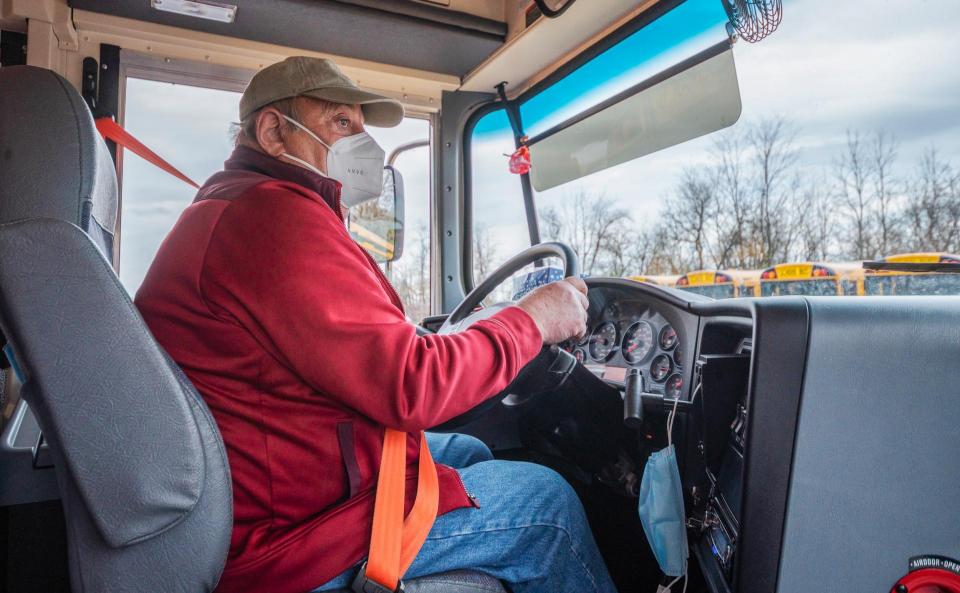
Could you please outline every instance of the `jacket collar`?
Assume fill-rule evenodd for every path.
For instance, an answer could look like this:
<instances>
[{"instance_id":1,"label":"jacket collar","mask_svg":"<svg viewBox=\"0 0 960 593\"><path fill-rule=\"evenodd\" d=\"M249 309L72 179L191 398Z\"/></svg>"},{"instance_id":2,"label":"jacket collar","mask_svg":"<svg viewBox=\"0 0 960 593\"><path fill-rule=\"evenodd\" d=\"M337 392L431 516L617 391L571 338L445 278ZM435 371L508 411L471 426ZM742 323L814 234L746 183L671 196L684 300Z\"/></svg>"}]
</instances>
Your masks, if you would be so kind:
<instances>
[{"instance_id":1,"label":"jacket collar","mask_svg":"<svg viewBox=\"0 0 960 593\"><path fill-rule=\"evenodd\" d=\"M238 145L224 164L225 171L248 171L268 176L279 180L298 184L318 194L334 211L338 217L342 218L340 195L341 185L338 181L317 174L302 167L279 160L249 147Z\"/></svg>"}]
</instances>

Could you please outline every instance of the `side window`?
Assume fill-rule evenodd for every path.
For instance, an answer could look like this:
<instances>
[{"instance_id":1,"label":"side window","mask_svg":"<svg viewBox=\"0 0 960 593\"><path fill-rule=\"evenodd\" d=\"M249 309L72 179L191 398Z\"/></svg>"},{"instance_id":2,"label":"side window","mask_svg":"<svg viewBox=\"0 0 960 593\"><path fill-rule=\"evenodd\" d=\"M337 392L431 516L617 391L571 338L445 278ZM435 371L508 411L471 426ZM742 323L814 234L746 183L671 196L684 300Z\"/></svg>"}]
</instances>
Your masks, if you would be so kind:
<instances>
[{"instance_id":1,"label":"side window","mask_svg":"<svg viewBox=\"0 0 960 593\"><path fill-rule=\"evenodd\" d=\"M411 321L418 322L430 313L431 291L430 272L431 268L430 231L430 149L426 146L401 151L393 165L402 174L405 199L403 250L399 259L380 265L404 302L406 315ZM367 130L385 150L388 156L399 146L418 140L428 140L431 136L430 120L408 117L395 128L368 128Z\"/></svg>"},{"instance_id":2,"label":"side window","mask_svg":"<svg viewBox=\"0 0 960 593\"><path fill-rule=\"evenodd\" d=\"M239 93L206 88L127 77L125 91L124 128L200 185L213 173L221 169L232 148L229 130L230 123L236 120ZM191 202L195 194L193 188L127 151L122 156L122 199L120 217L120 239L119 274L122 284L132 296L137 291L161 243L181 213Z\"/></svg>"},{"instance_id":3,"label":"side window","mask_svg":"<svg viewBox=\"0 0 960 593\"><path fill-rule=\"evenodd\" d=\"M133 135L199 184L221 168L234 147L229 127L236 119L240 93L201 87L128 77L126 81L124 125ZM124 153L122 160L122 203L120 217L120 280L131 296L136 293L161 243L195 195L193 188L130 153ZM430 294L429 272L430 268L429 227L430 150L425 147L402 152L394 165L402 173L405 190L405 242L402 257L383 266L404 300L409 318L416 321L429 314ZM388 155L402 144L431 137L429 120L408 117L396 128L367 128Z\"/></svg>"}]
</instances>

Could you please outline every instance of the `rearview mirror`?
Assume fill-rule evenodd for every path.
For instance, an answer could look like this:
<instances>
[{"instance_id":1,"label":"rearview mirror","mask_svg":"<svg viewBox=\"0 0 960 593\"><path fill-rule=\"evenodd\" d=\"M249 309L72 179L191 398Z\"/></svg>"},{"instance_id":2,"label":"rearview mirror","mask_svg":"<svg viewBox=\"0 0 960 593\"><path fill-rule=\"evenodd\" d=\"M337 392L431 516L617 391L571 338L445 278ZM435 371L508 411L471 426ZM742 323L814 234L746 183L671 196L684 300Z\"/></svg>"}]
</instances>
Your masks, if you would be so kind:
<instances>
[{"instance_id":1,"label":"rearview mirror","mask_svg":"<svg viewBox=\"0 0 960 593\"><path fill-rule=\"evenodd\" d=\"M349 231L352 238L371 255L377 263L388 263L400 258L403 250L404 228L404 195L403 180L399 171L391 166L385 166L383 176L383 190L379 198L359 205L350 211Z\"/></svg>"},{"instance_id":2,"label":"rearview mirror","mask_svg":"<svg viewBox=\"0 0 960 593\"><path fill-rule=\"evenodd\" d=\"M528 140L532 165L530 176L535 190L542 191L605 169L730 126L739 119L742 107L732 49L728 41L724 41L663 72L628 89Z\"/></svg>"}]
</instances>

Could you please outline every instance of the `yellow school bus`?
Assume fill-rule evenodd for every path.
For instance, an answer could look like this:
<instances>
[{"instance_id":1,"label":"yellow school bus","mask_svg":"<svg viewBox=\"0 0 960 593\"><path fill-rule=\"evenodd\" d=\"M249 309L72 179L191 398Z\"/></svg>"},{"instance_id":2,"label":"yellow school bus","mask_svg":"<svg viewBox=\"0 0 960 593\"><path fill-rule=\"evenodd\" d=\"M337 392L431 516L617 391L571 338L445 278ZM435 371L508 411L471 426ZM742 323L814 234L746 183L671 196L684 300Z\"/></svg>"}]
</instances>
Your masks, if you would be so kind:
<instances>
[{"instance_id":1,"label":"yellow school bus","mask_svg":"<svg viewBox=\"0 0 960 593\"><path fill-rule=\"evenodd\" d=\"M743 296L755 296L759 285L760 272L756 271L732 270L699 270L679 276L675 286L680 289L711 297L716 299L729 298L735 298Z\"/></svg>"},{"instance_id":2,"label":"yellow school bus","mask_svg":"<svg viewBox=\"0 0 960 593\"><path fill-rule=\"evenodd\" d=\"M899 254L887 256L879 260L885 263L911 263L954 264L958 267L956 272L914 272L890 270L868 271L864 273L858 294L875 296L890 295L960 295L960 255L936 252L920 252Z\"/></svg>"},{"instance_id":3,"label":"yellow school bus","mask_svg":"<svg viewBox=\"0 0 960 593\"><path fill-rule=\"evenodd\" d=\"M857 268L856 264L842 264L802 262L780 264L767 268L761 273L759 283L759 296L804 295L816 296L823 295L842 295L841 280L843 274Z\"/></svg>"},{"instance_id":4,"label":"yellow school bus","mask_svg":"<svg viewBox=\"0 0 960 593\"><path fill-rule=\"evenodd\" d=\"M864 295L864 282L867 275L874 272L865 270L861 267L851 267L850 269L844 270L840 273L840 280L841 294L848 296L860 296Z\"/></svg>"},{"instance_id":5,"label":"yellow school bus","mask_svg":"<svg viewBox=\"0 0 960 593\"><path fill-rule=\"evenodd\" d=\"M644 282L661 286L674 286L678 278L678 275L637 275L628 277L630 279L639 282Z\"/></svg>"}]
</instances>

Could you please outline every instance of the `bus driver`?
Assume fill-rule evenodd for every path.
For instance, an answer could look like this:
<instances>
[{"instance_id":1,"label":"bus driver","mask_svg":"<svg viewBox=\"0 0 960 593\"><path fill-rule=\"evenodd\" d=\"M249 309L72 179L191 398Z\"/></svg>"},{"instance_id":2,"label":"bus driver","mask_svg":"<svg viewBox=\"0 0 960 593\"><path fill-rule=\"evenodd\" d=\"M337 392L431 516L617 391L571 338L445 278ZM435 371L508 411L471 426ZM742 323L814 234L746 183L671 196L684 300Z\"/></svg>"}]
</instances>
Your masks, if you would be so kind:
<instances>
[{"instance_id":1,"label":"bus driver","mask_svg":"<svg viewBox=\"0 0 960 593\"><path fill-rule=\"evenodd\" d=\"M585 333L586 285L576 278L541 286L514 305L458 334L420 336L405 318L401 301L374 261L350 238L343 219L349 208L379 195L384 154L363 126L396 126L404 117L400 103L359 89L328 60L294 56L257 72L240 98L240 130L236 147L221 171L209 178L165 239L135 299L154 336L191 379L214 415L226 445L233 479L234 525L229 556L218 591L282 593L347 587L369 547L374 495L385 426L408 432L408 475L416 475L420 431L462 414L504 388L543 347ZM460 569L477 569L508 583L515 593L614 592L577 496L559 475L540 465L496 460L480 441L463 435L427 434L428 446L438 464L439 512L430 534L405 577L410 578Z\"/></svg>"}]
</instances>

